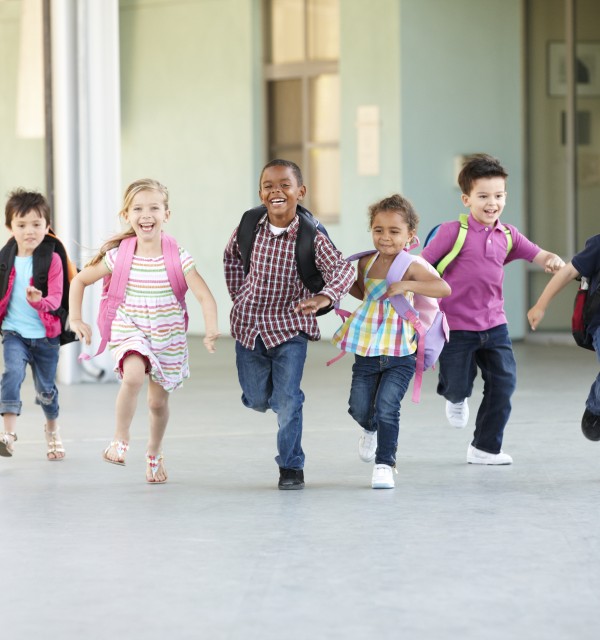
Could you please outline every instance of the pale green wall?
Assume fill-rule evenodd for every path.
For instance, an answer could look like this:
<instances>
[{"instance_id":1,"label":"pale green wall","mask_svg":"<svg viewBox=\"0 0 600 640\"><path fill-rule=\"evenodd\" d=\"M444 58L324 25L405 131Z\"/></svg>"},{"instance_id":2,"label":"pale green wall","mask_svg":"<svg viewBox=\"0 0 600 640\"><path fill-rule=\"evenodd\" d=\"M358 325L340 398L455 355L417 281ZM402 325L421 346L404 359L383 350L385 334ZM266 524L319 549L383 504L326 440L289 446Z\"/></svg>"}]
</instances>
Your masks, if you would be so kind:
<instances>
[{"instance_id":1,"label":"pale green wall","mask_svg":"<svg viewBox=\"0 0 600 640\"><path fill-rule=\"evenodd\" d=\"M455 218L462 209L459 189L455 185L454 156L486 151L501 159L509 174L508 202L502 218L526 233L523 202L524 194L524 139L522 57L522 17L521 0L401 0L402 158L404 195L411 199L421 216L420 234L423 238L431 227L441 221ZM523 337L525 329L525 265L521 262L507 267L504 292L512 337Z\"/></svg>"},{"instance_id":2,"label":"pale green wall","mask_svg":"<svg viewBox=\"0 0 600 640\"><path fill-rule=\"evenodd\" d=\"M17 187L38 190L45 193L44 141L40 139L19 139L16 135L17 80L18 54L20 43L20 17L21 3L13 0L12 2L0 2L0 179L0 196L2 221L0 235L0 241L4 242L7 235L4 229L4 205L8 192Z\"/></svg>"},{"instance_id":3,"label":"pale green wall","mask_svg":"<svg viewBox=\"0 0 600 640\"><path fill-rule=\"evenodd\" d=\"M187 0L164 2L149 0L125 0L120 3L122 119L122 164L123 186L140 177L154 177L166 184L170 191L172 215L167 228L196 259L198 270L208 283L218 301L221 331L229 332L228 316L230 305L224 282L222 263L223 249L243 211L257 202L257 188L262 146L262 130L256 108L262 94L257 84L255 60L260 53L255 12L257 3L253 0L221 0L213 2ZM201 330L200 308L190 295L191 332Z\"/></svg>"}]
</instances>

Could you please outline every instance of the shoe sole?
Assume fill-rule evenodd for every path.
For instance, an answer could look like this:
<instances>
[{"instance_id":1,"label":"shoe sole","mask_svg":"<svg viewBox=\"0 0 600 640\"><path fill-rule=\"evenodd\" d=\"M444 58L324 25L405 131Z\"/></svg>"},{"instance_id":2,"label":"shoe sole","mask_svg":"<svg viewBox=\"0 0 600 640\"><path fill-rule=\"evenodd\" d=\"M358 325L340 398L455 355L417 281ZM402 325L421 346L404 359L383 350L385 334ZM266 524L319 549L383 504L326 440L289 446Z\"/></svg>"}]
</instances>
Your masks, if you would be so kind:
<instances>
[{"instance_id":1,"label":"shoe sole","mask_svg":"<svg viewBox=\"0 0 600 640\"><path fill-rule=\"evenodd\" d=\"M292 485L278 485L278 489L281 490L303 490L304 488L304 483L300 484Z\"/></svg>"},{"instance_id":2,"label":"shoe sole","mask_svg":"<svg viewBox=\"0 0 600 640\"><path fill-rule=\"evenodd\" d=\"M363 457L359 452L359 459L364 462L369 463L374 461L376 456L376 455L375 451L372 456L368 457L369 458Z\"/></svg>"},{"instance_id":3,"label":"shoe sole","mask_svg":"<svg viewBox=\"0 0 600 640\"><path fill-rule=\"evenodd\" d=\"M372 489L394 489L395 487L395 485L383 484L372 484Z\"/></svg>"},{"instance_id":4,"label":"shoe sole","mask_svg":"<svg viewBox=\"0 0 600 640\"><path fill-rule=\"evenodd\" d=\"M487 461L479 460L467 459L467 463L470 464L474 464L488 466L508 466L512 464L512 460L511 462L499 462Z\"/></svg>"}]
</instances>

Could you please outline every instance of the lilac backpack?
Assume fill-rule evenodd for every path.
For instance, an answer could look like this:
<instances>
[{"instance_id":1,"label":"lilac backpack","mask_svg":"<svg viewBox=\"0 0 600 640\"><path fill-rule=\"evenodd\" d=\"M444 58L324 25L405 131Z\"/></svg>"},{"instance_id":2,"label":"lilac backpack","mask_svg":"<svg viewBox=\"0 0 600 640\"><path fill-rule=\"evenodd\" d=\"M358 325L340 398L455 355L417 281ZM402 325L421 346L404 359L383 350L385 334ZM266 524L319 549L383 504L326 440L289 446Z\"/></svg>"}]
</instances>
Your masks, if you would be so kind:
<instances>
[{"instance_id":1,"label":"lilac backpack","mask_svg":"<svg viewBox=\"0 0 600 640\"><path fill-rule=\"evenodd\" d=\"M430 297L418 294L414 294L413 300L414 306L402 295L391 296L390 301L398 315L412 324L417 334L417 356L415 377L412 400L417 404L420 400L423 372L435 365L442 350L449 337L449 327L444 313L440 310L438 300ZM388 286L402 279L411 262L417 261L430 271L437 274L436 270L420 256L413 256L404 250L399 253L390 267L386 278ZM374 254L376 250L369 250L352 255L347 260L351 262L364 256ZM336 313L343 319L348 317L351 313L336 307ZM341 358L344 352L326 364L329 365Z\"/></svg>"},{"instance_id":2,"label":"lilac backpack","mask_svg":"<svg viewBox=\"0 0 600 640\"><path fill-rule=\"evenodd\" d=\"M122 240L118 248L112 273L104 277L102 294L97 322L101 338L101 342L94 356L83 353L79 355L79 361L88 360L102 353L110 339L112 323L115 319L117 310L124 299L126 287L129 277L137 240L136 236L130 236ZM172 236L162 232L162 248L165 266L171 287L184 312L186 332L189 320L185 300L185 295L188 287L182 270L178 244Z\"/></svg>"}]
</instances>

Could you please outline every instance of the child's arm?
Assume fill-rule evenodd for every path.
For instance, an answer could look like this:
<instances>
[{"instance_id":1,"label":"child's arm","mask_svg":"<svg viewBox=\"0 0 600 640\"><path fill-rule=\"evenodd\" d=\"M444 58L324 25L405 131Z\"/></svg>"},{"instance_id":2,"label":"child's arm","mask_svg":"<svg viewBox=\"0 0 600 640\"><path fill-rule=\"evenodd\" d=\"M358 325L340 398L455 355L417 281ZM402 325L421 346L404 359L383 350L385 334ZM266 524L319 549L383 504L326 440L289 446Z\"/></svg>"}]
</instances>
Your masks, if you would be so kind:
<instances>
[{"instance_id":1,"label":"child's arm","mask_svg":"<svg viewBox=\"0 0 600 640\"><path fill-rule=\"evenodd\" d=\"M71 330L75 332L79 339L89 345L91 341L92 331L91 326L85 323L81 317L83 296L85 287L87 287L110 273L104 262L104 260L92 266L87 266L79 272L71 282L70 286L69 301L69 322Z\"/></svg>"},{"instance_id":2,"label":"child's arm","mask_svg":"<svg viewBox=\"0 0 600 640\"><path fill-rule=\"evenodd\" d=\"M237 227L229 240L224 251L224 258L223 258L226 283L231 300L234 300L245 279L244 269L237 241Z\"/></svg>"},{"instance_id":3,"label":"child's arm","mask_svg":"<svg viewBox=\"0 0 600 640\"><path fill-rule=\"evenodd\" d=\"M202 308L205 326L205 336L203 340L204 345L210 353L215 353L215 342L219 337L217 317L217 307L216 302L210 290L205 282L194 267L188 271L185 277L187 283L193 294L199 302Z\"/></svg>"},{"instance_id":4,"label":"child's arm","mask_svg":"<svg viewBox=\"0 0 600 640\"><path fill-rule=\"evenodd\" d=\"M451 287L441 278L437 274L430 271L421 264L415 261L412 262L407 270L403 279L390 285L387 290L387 294L389 297L410 292L433 298L442 298L451 295Z\"/></svg>"},{"instance_id":5,"label":"child's arm","mask_svg":"<svg viewBox=\"0 0 600 640\"><path fill-rule=\"evenodd\" d=\"M362 301L364 298L364 272L365 266L370 256L365 256L360 258L357 264L356 270L357 272L356 280L351 287L348 293L354 297Z\"/></svg>"},{"instance_id":6,"label":"child's arm","mask_svg":"<svg viewBox=\"0 0 600 640\"><path fill-rule=\"evenodd\" d=\"M26 298L29 304L38 311L47 312L53 311L59 308L62 300L63 286L63 274L62 263L59 255L54 252L48 273L47 284L47 296L43 299L41 291L34 286L30 286L26 288Z\"/></svg>"},{"instance_id":7,"label":"child's arm","mask_svg":"<svg viewBox=\"0 0 600 640\"><path fill-rule=\"evenodd\" d=\"M548 305L553 298L571 281L580 275L570 261L562 267L550 280L547 284L534 306L528 311L527 316L532 330L535 330L543 318Z\"/></svg>"},{"instance_id":8,"label":"child's arm","mask_svg":"<svg viewBox=\"0 0 600 640\"><path fill-rule=\"evenodd\" d=\"M558 255L542 249L538 253L533 260L534 263L543 268L546 273L555 273L565 266L564 262Z\"/></svg>"}]
</instances>

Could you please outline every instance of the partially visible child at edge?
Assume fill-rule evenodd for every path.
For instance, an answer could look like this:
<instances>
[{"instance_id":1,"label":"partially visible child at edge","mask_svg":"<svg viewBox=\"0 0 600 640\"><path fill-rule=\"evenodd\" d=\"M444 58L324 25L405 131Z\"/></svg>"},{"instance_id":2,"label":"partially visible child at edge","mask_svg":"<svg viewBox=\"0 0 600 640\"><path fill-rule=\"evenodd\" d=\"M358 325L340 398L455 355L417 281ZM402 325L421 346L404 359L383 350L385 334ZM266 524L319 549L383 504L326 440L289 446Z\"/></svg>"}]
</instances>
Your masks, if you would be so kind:
<instances>
[{"instance_id":1,"label":"partially visible child at edge","mask_svg":"<svg viewBox=\"0 0 600 640\"><path fill-rule=\"evenodd\" d=\"M25 377L27 363L31 366L36 396L36 403L41 406L46 420L44 428L47 445L47 459L51 461L63 460L65 452L59 433L58 417L59 413L58 394L55 379L59 354L61 326L59 317L49 313L60 307L63 289L63 269L61 259L57 253L53 254L48 274L48 289L46 297L42 297L42 292L32 285L34 252L42 243L50 227L50 207L43 194L17 189L10 194L5 209L5 224L16 242L16 255L9 275L6 293L0 302L0 324L2 332L4 371L1 381L0 400L0 412L3 417L4 431L0 436L0 456L9 457L13 455L17 438L17 418L21 412L20 389Z\"/></svg>"},{"instance_id":2,"label":"partially visible child at edge","mask_svg":"<svg viewBox=\"0 0 600 640\"><path fill-rule=\"evenodd\" d=\"M116 399L116 425L114 438L103 453L103 460L123 466L129 446L130 427L144 380L148 374L148 404L150 415L150 431L146 456L146 481L152 483L163 483L168 479L161 447L169 416L168 402L170 393L182 385L184 379L189 378L188 351L185 333L184 313L170 285L161 246L161 233L170 216L167 188L155 180L143 179L131 183L125 191L123 208L119 215L130 225L126 231L107 241L98 253L72 281L70 291L70 327L81 339L90 344L93 329L80 318L84 288L112 273L119 245L127 237L136 236L137 240L124 300L119 307L111 331L109 346L115 359L115 372L122 382ZM216 303L208 287L197 271L193 259L186 250L180 247L181 266L188 286L201 305L205 323L204 345L209 352L215 352L214 343L218 336Z\"/></svg>"},{"instance_id":3,"label":"partially visible child at edge","mask_svg":"<svg viewBox=\"0 0 600 640\"><path fill-rule=\"evenodd\" d=\"M573 257L571 261L558 271L548 283L535 304L528 312L527 316L532 330L536 330L543 317L550 302L570 281L581 276L590 280L590 290L595 290L598 285L600 277L600 234L588 238L584 249ZM595 441L600 440L600 372L591 387L586 401L581 423L581 429L586 438ZM593 338L593 345L597 356L600 361L600 311L598 311L590 321L587 331Z\"/></svg>"},{"instance_id":4,"label":"partially visible child at edge","mask_svg":"<svg viewBox=\"0 0 600 640\"><path fill-rule=\"evenodd\" d=\"M376 253L360 258L357 267L357 278L349 293L363 302L335 333L332 342L343 350L355 353L349 402L349 413L362 428L363 432L359 440L359 457L366 462L375 461L371 485L375 489L392 489L395 484L393 474L395 470L400 418L400 406L416 367L417 336L413 325L398 315L388 298L402 294L412 303L414 293L436 298L450 296L451 288L439 276L435 270L424 262L413 261L401 279L388 287L386 279L389 270L397 255L410 246L416 233L419 219L411 203L397 193L371 205L369 209L369 224Z\"/></svg>"},{"instance_id":5,"label":"partially visible child at edge","mask_svg":"<svg viewBox=\"0 0 600 640\"><path fill-rule=\"evenodd\" d=\"M557 271L564 263L560 257L532 243L513 226L502 224L499 219L506 205L506 172L498 160L486 154L478 154L468 159L458 177L463 204L470 209L467 232L463 247L443 273L443 277L452 287L452 295L440 302L450 327L450 339L443 349L439 361L438 393L446 399L446 415L450 425L461 429L467 425L469 414L468 399L472 393L474 380L479 366L484 383L483 398L476 417L474 435L467 451L467 463L490 465L507 465L512 463L512 457L502 451L503 433L511 412L511 397L516 387L516 366L504 310L503 287L504 265L520 258L535 263L547 272ZM458 235L459 221L442 223L437 234L420 255L434 265L452 250ZM508 253L507 227L512 239L512 250Z\"/></svg>"},{"instance_id":6,"label":"partially visible child at edge","mask_svg":"<svg viewBox=\"0 0 600 640\"><path fill-rule=\"evenodd\" d=\"M306 193L300 168L292 161L277 159L268 163L261 172L259 183L259 198L268 210L258 224L252 251L249 274L245 275L235 229L224 251L224 266L226 281L233 304L231 315L231 332L235 339L236 361L242 393L242 402L247 407L263 412L270 408L278 415L277 460L280 473L278 487L283 490L303 489L305 456L301 444L303 420L302 413L304 395L300 387L307 350L307 341L321 339L315 314L319 309L327 307L341 298L350 288L354 279L352 268L323 233L317 233L314 244L316 264L326 282L323 290L316 295L311 294L299 278L295 257L295 250L299 221L296 210Z\"/></svg>"}]
</instances>

